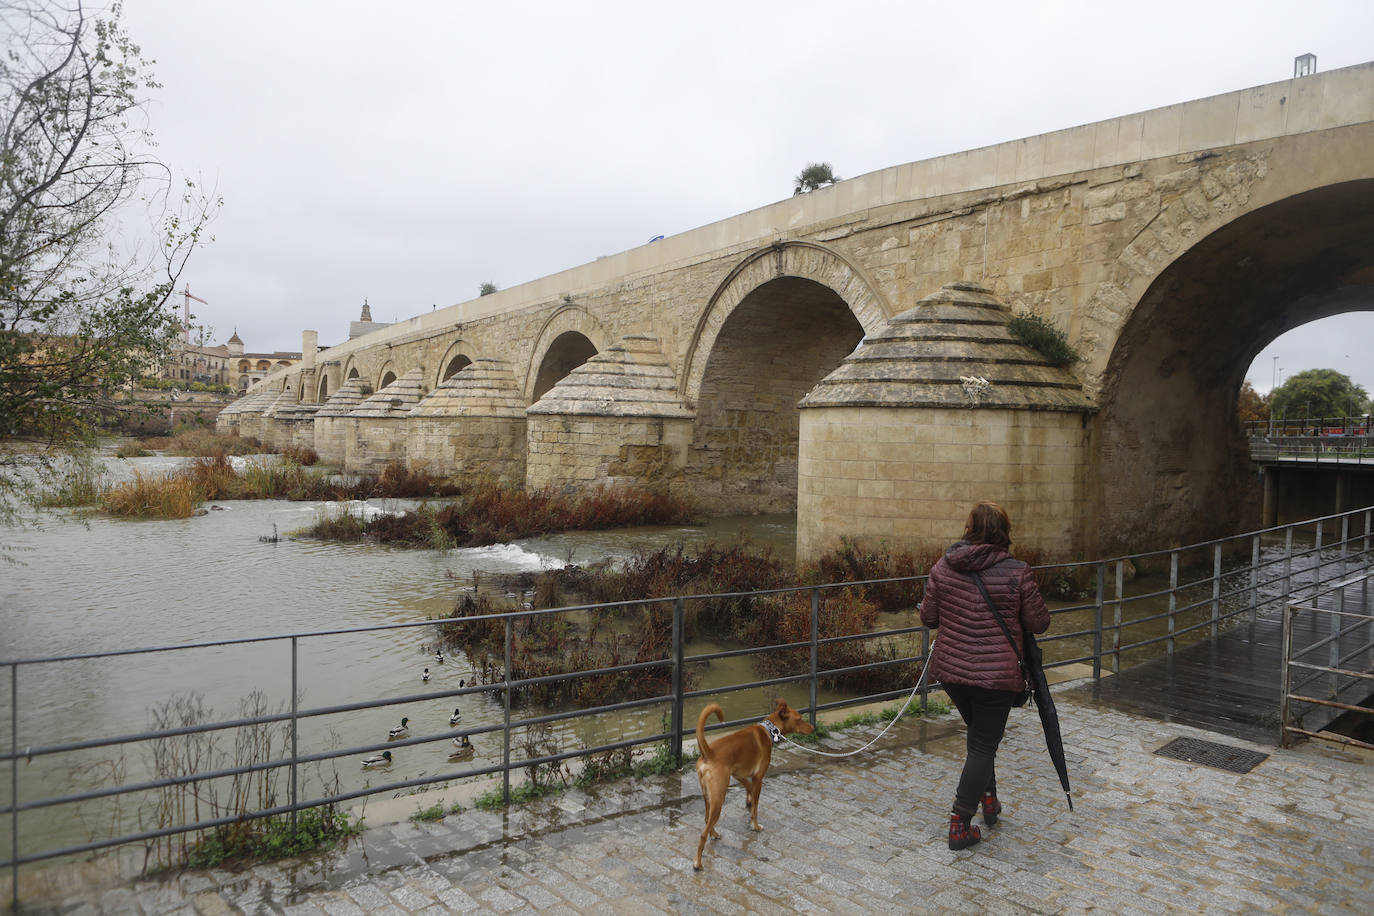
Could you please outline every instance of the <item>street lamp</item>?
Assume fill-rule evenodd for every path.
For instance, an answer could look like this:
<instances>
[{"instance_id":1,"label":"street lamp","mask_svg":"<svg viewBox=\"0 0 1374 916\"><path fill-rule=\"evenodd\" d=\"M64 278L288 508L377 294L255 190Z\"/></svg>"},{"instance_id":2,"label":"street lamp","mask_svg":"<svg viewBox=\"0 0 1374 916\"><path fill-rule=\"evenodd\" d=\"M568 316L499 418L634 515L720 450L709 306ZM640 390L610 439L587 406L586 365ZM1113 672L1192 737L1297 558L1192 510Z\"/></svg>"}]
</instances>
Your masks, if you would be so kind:
<instances>
[{"instance_id":1,"label":"street lamp","mask_svg":"<svg viewBox=\"0 0 1374 916\"><path fill-rule=\"evenodd\" d=\"M1279 357L1276 354L1273 358L1271 377L1271 387L1269 395L1270 399L1270 412L1269 433L1272 438L1274 432L1274 421L1272 401L1277 382L1277 361Z\"/></svg>"}]
</instances>

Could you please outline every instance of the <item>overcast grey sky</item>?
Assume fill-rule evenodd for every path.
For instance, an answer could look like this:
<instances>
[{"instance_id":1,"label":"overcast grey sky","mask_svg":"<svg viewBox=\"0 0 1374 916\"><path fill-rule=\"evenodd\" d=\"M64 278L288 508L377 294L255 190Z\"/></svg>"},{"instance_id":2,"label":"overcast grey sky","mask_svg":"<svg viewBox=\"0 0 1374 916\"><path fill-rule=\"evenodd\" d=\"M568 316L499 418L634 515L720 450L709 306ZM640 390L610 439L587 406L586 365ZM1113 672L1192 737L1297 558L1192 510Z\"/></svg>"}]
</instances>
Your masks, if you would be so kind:
<instances>
[{"instance_id":1,"label":"overcast grey sky","mask_svg":"<svg viewBox=\"0 0 1374 916\"><path fill-rule=\"evenodd\" d=\"M125 25L164 83L149 112L162 159L176 170L215 187L225 203L211 230L216 241L195 256L184 278L207 303L194 310L222 343L236 328L249 350L300 350L302 328L318 330L322 345L343 341L366 296L377 321L391 321L475 297L482 281L510 286L785 198L806 162L825 159L844 178L903 163L1288 78L1296 55L1312 51L1322 71L1374 59L1374 3L1369 0L1217 0L1123 5L1099 2L713 2L347 2L343 0L125 0ZM1349 355L1352 332L1374 340L1374 317L1330 319L1298 344L1295 331L1257 358L1251 377L1259 390L1269 389L1275 353L1286 375L1315 365L1343 369L1374 391L1374 360Z\"/></svg>"}]
</instances>

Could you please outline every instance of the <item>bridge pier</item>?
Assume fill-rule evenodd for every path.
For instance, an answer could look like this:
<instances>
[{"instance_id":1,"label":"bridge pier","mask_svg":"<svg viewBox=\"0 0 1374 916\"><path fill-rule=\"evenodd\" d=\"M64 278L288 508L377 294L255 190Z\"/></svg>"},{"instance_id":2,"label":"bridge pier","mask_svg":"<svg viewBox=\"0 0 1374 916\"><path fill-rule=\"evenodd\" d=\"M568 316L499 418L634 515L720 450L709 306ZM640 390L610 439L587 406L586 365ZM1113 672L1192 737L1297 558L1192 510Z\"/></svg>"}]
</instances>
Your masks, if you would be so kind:
<instances>
[{"instance_id":1,"label":"bridge pier","mask_svg":"<svg viewBox=\"0 0 1374 916\"><path fill-rule=\"evenodd\" d=\"M692 441L693 413L683 407L674 375L653 336L628 336L571 371L527 411L526 485L530 490L551 489L567 493L588 492L605 487L664 486L681 488L688 447Z\"/></svg>"},{"instance_id":2,"label":"bridge pier","mask_svg":"<svg viewBox=\"0 0 1374 916\"><path fill-rule=\"evenodd\" d=\"M1279 473L1277 467L1267 467L1262 469L1263 489L1262 518L1262 527L1268 528L1277 526L1279 497L1278 490L1278 479Z\"/></svg>"},{"instance_id":3,"label":"bridge pier","mask_svg":"<svg viewBox=\"0 0 1374 916\"><path fill-rule=\"evenodd\" d=\"M1094 545L1088 524L1089 404L1075 378L1014 338L1007 329L1011 311L981 286L955 282L890 320L803 399L798 496L798 558L805 559L828 551L844 536L923 553L941 550L959 536L970 507L981 499L992 499L1009 509L1017 544L1054 556L1071 556Z\"/></svg>"},{"instance_id":4,"label":"bridge pier","mask_svg":"<svg viewBox=\"0 0 1374 916\"><path fill-rule=\"evenodd\" d=\"M438 477L473 473L490 474L504 484L522 486L526 473L526 405L507 360L480 358L451 375L411 411L407 427L406 467Z\"/></svg>"}]
</instances>

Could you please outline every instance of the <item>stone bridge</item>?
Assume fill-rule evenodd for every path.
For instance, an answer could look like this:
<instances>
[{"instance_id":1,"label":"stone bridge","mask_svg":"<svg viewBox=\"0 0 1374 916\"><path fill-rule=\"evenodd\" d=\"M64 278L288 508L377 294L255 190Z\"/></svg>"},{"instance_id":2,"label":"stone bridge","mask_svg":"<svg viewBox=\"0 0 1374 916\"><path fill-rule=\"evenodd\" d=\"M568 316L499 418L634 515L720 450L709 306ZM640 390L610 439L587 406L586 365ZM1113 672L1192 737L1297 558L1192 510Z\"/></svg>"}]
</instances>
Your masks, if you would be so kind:
<instances>
[{"instance_id":1,"label":"stone bridge","mask_svg":"<svg viewBox=\"0 0 1374 916\"><path fill-rule=\"evenodd\" d=\"M1233 412L1252 357L1282 332L1315 319L1369 306L1374 270L1374 64L1363 64L874 172L484 297L420 315L317 353L315 331L304 332L304 362L267 378L221 416L220 425L273 442L312 445L326 460L365 470L393 460L444 475L482 469L533 487L580 488L644 483L687 492L716 514L797 511L799 556L811 556L846 536L924 550L957 536L969 505L984 497L1009 507L1018 544L1060 556L1199 541L1257 520L1257 479ZM1059 369L1008 333L1007 321L1034 312L1061 327L1083 358Z\"/></svg>"}]
</instances>

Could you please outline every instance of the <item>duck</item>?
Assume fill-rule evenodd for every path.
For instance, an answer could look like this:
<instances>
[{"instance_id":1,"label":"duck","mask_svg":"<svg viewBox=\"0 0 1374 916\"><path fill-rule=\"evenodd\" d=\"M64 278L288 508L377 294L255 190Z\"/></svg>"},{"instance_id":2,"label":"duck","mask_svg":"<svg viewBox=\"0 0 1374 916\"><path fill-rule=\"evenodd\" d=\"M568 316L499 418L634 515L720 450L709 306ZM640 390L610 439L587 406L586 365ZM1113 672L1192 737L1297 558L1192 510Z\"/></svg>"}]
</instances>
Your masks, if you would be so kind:
<instances>
[{"instance_id":1,"label":"duck","mask_svg":"<svg viewBox=\"0 0 1374 916\"><path fill-rule=\"evenodd\" d=\"M430 680L430 672L428 667L425 667L422 674L422 681L427 682Z\"/></svg>"},{"instance_id":2,"label":"duck","mask_svg":"<svg viewBox=\"0 0 1374 916\"><path fill-rule=\"evenodd\" d=\"M409 732L407 717L403 717L399 726L390 729L388 735L389 740L392 740L408 736Z\"/></svg>"},{"instance_id":3,"label":"duck","mask_svg":"<svg viewBox=\"0 0 1374 916\"><path fill-rule=\"evenodd\" d=\"M390 751L384 751L381 753L368 756L363 758L362 765L365 768L370 768L389 765L392 761L392 756Z\"/></svg>"},{"instance_id":4,"label":"duck","mask_svg":"<svg viewBox=\"0 0 1374 916\"><path fill-rule=\"evenodd\" d=\"M454 753L456 753L473 750L473 746L468 736L465 734L453 739L452 743L455 749Z\"/></svg>"},{"instance_id":5,"label":"duck","mask_svg":"<svg viewBox=\"0 0 1374 916\"><path fill-rule=\"evenodd\" d=\"M436 663L441 664L444 662L444 656L441 649L435 653L435 657Z\"/></svg>"},{"instance_id":6,"label":"duck","mask_svg":"<svg viewBox=\"0 0 1374 916\"><path fill-rule=\"evenodd\" d=\"M461 689L465 687L465 680L461 678L458 686Z\"/></svg>"},{"instance_id":7,"label":"duck","mask_svg":"<svg viewBox=\"0 0 1374 916\"><path fill-rule=\"evenodd\" d=\"M461 715L460 708L456 707L455 708L452 715L450 716L449 721L450 726L456 725L461 719Z\"/></svg>"}]
</instances>

